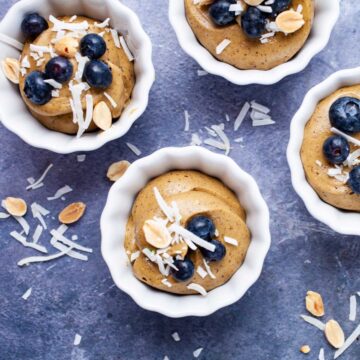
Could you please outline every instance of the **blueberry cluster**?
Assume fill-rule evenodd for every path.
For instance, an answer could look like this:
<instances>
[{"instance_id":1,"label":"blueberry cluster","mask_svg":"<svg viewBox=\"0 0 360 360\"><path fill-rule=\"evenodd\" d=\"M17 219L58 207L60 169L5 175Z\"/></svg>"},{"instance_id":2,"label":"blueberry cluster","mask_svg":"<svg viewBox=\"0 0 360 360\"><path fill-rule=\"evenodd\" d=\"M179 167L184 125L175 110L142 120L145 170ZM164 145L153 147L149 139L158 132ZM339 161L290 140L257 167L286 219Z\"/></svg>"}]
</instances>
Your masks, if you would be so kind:
<instances>
[{"instance_id":1,"label":"blueberry cluster","mask_svg":"<svg viewBox=\"0 0 360 360\"><path fill-rule=\"evenodd\" d=\"M205 259L209 261L219 261L223 259L226 254L226 249L224 245L219 241L214 239L216 230L213 221L209 218L203 215L199 215L192 218L186 225L186 229L202 239L209 242L215 246L215 250L212 252L203 248L200 249ZM190 258L186 258L183 260L175 260L174 263L175 267L179 270L172 269L171 272L174 279L178 281L185 281L190 279L194 274L194 265Z\"/></svg>"},{"instance_id":2,"label":"blueberry cluster","mask_svg":"<svg viewBox=\"0 0 360 360\"><path fill-rule=\"evenodd\" d=\"M31 72L25 79L24 91L29 100L36 105L43 105L51 100L53 87L45 80L52 79L61 84L68 82L71 78L73 73L73 66L70 60L62 56L58 56L51 59L46 65L45 72L35 71ZM106 53L106 44L103 38L96 34L88 34L81 39L80 46L81 55L89 58L90 60L85 66L83 78L91 87L99 89L106 89L112 84L112 73L110 67L104 62L98 59ZM48 28L48 23L43 17L36 13L31 13L26 15L22 22L21 27L23 33L26 39L33 40Z\"/></svg>"},{"instance_id":3,"label":"blueberry cluster","mask_svg":"<svg viewBox=\"0 0 360 360\"><path fill-rule=\"evenodd\" d=\"M256 7L249 6L242 15L241 20L241 25L244 32L249 38L258 38L265 32L267 19L271 20L275 18L279 13L288 9L292 0L275 0L273 4L269 5L272 9L272 13L267 13L263 12ZM219 26L226 26L235 23L236 16L234 11L230 11L230 6L238 2L235 0L216 0L209 8L209 14L214 23Z\"/></svg>"},{"instance_id":4,"label":"blueberry cluster","mask_svg":"<svg viewBox=\"0 0 360 360\"><path fill-rule=\"evenodd\" d=\"M341 97L332 104L329 111L329 116L331 125L341 131L347 133L355 133L360 132L360 100L352 97ZM323 145L323 152L325 157L331 164L338 165L343 163L348 157L350 153L350 146L348 141L343 136L335 135L326 139ZM348 185L349 185L354 193L360 194L360 166L356 166L351 171L349 175Z\"/></svg>"}]
</instances>

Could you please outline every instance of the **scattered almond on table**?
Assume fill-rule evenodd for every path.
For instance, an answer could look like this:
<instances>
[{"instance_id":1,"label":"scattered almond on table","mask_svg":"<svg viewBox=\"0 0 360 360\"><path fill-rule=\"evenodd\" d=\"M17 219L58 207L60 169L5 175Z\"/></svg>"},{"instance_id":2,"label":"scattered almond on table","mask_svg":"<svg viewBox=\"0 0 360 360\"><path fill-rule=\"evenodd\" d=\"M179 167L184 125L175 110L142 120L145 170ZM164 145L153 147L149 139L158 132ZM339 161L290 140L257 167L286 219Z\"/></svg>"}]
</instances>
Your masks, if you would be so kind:
<instances>
[{"instance_id":1,"label":"scattered almond on table","mask_svg":"<svg viewBox=\"0 0 360 360\"><path fill-rule=\"evenodd\" d=\"M64 224L72 224L78 221L83 215L87 206L83 203L81 202L77 202L69 205L61 211L58 217L59 221Z\"/></svg>"},{"instance_id":2,"label":"scattered almond on table","mask_svg":"<svg viewBox=\"0 0 360 360\"><path fill-rule=\"evenodd\" d=\"M310 353L311 349L308 345L303 345L300 349L301 352L305 354L306 354Z\"/></svg>"},{"instance_id":3,"label":"scattered almond on table","mask_svg":"<svg viewBox=\"0 0 360 360\"><path fill-rule=\"evenodd\" d=\"M25 215L27 211L27 206L26 202L22 199L20 198L8 197L4 200L4 204L5 208L10 215L21 217Z\"/></svg>"},{"instance_id":4,"label":"scattered almond on table","mask_svg":"<svg viewBox=\"0 0 360 360\"><path fill-rule=\"evenodd\" d=\"M301 28L305 23L303 16L301 13L293 10L288 10L279 14L276 19L275 22L278 29L286 34L290 34L295 32Z\"/></svg>"},{"instance_id":5,"label":"scattered almond on table","mask_svg":"<svg viewBox=\"0 0 360 360\"><path fill-rule=\"evenodd\" d=\"M129 161L123 160L122 161L116 162L110 165L107 172L107 176L109 180L114 182L121 178L130 165Z\"/></svg>"},{"instance_id":6,"label":"scattered almond on table","mask_svg":"<svg viewBox=\"0 0 360 360\"><path fill-rule=\"evenodd\" d=\"M306 309L313 315L317 317L321 317L325 314L323 301L321 296L318 292L308 291L307 294L305 301L306 303Z\"/></svg>"},{"instance_id":7,"label":"scattered almond on table","mask_svg":"<svg viewBox=\"0 0 360 360\"><path fill-rule=\"evenodd\" d=\"M337 349L341 348L344 344L345 340L345 336L343 331L341 327L337 321L333 320L330 320L326 323L325 328L325 335L328 341L333 347Z\"/></svg>"}]
</instances>

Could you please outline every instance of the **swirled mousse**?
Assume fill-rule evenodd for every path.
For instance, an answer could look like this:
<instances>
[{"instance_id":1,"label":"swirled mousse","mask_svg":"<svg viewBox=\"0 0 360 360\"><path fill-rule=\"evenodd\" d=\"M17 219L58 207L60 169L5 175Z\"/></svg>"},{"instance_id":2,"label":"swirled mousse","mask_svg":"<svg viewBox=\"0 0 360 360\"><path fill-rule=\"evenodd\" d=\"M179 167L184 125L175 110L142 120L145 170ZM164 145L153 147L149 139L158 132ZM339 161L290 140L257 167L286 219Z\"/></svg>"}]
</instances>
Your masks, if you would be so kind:
<instances>
[{"instance_id":1,"label":"swirled mousse","mask_svg":"<svg viewBox=\"0 0 360 360\"><path fill-rule=\"evenodd\" d=\"M322 200L337 208L347 210L359 212L360 208L360 85L340 89L324 99L318 104L314 113L306 125L301 151L301 157L306 176L309 183L314 189Z\"/></svg>"},{"instance_id":2,"label":"swirled mousse","mask_svg":"<svg viewBox=\"0 0 360 360\"><path fill-rule=\"evenodd\" d=\"M171 171L152 180L139 193L134 203L127 225L125 247L131 263L134 275L141 281L150 286L166 292L178 294L200 294L205 295L211 290L227 282L243 263L250 243L250 233L246 223L246 213L233 192L216 179L199 172L198 171Z\"/></svg>"},{"instance_id":3,"label":"swirled mousse","mask_svg":"<svg viewBox=\"0 0 360 360\"><path fill-rule=\"evenodd\" d=\"M250 69L269 70L292 59L304 45L310 33L314 16L314 0L277 0L273 1L259 0L184 0L187 20L199 42L217 59L240 69Z\"/></svg>"},{"instance_id":4,"label":"swirled mousse","mask_svg":"<svg viewBox=\"0 0 360 360\"><path fill-rule=\"evenodd\" d=\"M109 26L110 18L100 23L93 19L81 16L66 16L57 18L50 16L48 22L38 14L34 13L26 15L22 23L22 31L27 40L23 49L20 60L20 69L19 86L22 97L33 116L42 124L49 129L60 132L80 136L85 132L98 129L105 130L110 128L114 119L119 117L129 101L135 81L133 59L126 45L125 38Z\"/></svg>"}]
</instances>

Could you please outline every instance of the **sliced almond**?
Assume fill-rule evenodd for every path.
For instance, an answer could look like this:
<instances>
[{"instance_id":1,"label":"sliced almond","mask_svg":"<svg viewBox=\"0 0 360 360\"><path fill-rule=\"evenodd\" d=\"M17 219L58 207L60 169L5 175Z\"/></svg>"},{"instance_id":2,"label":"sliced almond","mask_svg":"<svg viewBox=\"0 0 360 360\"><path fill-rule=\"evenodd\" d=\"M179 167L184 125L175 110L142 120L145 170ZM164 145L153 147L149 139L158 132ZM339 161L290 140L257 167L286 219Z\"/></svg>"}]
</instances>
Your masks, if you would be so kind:
<instances>
[{"instance_id":1,"label":"sliced almond","mask_svg":"<svg viewBox=\"0 0 360 360\"><path fill-rule=\"evenodd\" d=\"M68 58L74 58L78 50L79 46L79 42L76 38L70 37L64 37L55 43L54 47L57 54Z\"/></svg>"},{"instance_id":2,"label":"sliced almond","mask_svg":"<svg viewBox=\"0 0 360 360\"><path fill-rule=\"evenodd\" d=\"M292 10L288 10L283 12L278 15L275 21L277 26L279 30L287 34L293 33L300 29L305 23L302 13Z\"/></svg>"},{"instance_id":3,"label":"sliced almond","mask_svg":"<svg viewBox=\"0 0 360 360\"><path fill-rule=\"evenodd\" d=\"M178 256L184 259L188 251L188 245L184 242L176 244L175 244L170 247L167 251L168 255L173 256L171 257L176 257Z\"/></svg>"},{"instance_id":4,"label":"sliced almond","mask_svg":"<svg viewBox=\"0 0 360 360\"><path fill-rule=\"evenodd\" d=\"M96 126L102 130L107 130L111 128L112 124L112 115L110 109L107 104L103 101L100 101L95 107L93 113L93 120Z\"/></svg>"},{"instance_id":5,"label":"sliced almond","mask_svg":"<svg viewBox=\"0 0 360 360\"><path fill-rule=\"evenodd\" d=\"M22 199L21 198L7 197L4 201L4 205L8 213L14 216L18 216L20 217L25 215L27 211L27 206L26 202Z\"/></svg>"},{"instance_id":6,"label":"sliced almond","mask_svg":"<svg viewBox=\"0 0 360 360\"><path fill-rule=\"evenodd\" d=\"M301 347L300 350L302 353L306 354L310 353L311 349L308 345L305 345Z\"/></svg>"},{"instance_id":7,"label":"sliced almond","mask_svg":"<svg viewBox=\"0 0 360 360\"><path fill-rule=\"evenodd\" d=\"M162 222L153 220L146 220L143 226L143 229L146 241L152 246L156 248L160 249L168 247L171 243L172 239L170 234L167 228Z\"/></svg>"},{"instance_id":8,"label":"sliced almond","mask_svg":"<svg viewBox=\"0 0 360 360\"><path fill-rule=\"evenodd\" d=\"M344 344L345 340L345 336L343 331L341 327L337 321L333 320L330 320L326 323L325 328L325 335L328 341L333 347L337 349L341 348Z\"/></svg>"},{"instance_id":9,"label":"sliced almond","mask_svg":"<svg viewBox=\"0 0 360 360\"><path fill-rule=\"evenodd\" d=\"M19 60L12 58L7 58L1 62L3 72L9 81L13 82L15 84L19 84L20 70L20 64Z\"/></svg>"},{"instance_id":10,"label":"sliced almond","mask_svg":"<svg viewBox=\"0 0 360 360\"><path fill-rule=\"evenodd\" d=\"M263 0L244 0L244 2L248 5L253 6L257 6L263 3L265 1Z\"/></svg>"},{"instance_id":11,"label":"sliced almond","mask_svg":"<svg viewBox=\"0 0 360 360\"><path fill-rule=\"evenodd\" d=\"M58 217L59 221L64 224L72 224L78 221L83 215L87 206L83 203L81 202L77 202L69 205L61 211Z\"/></svg>"},{"instance_id":12,"label":"sliced almond","mask_svg":"<svg viewBox=\"0 0 360 360\"><path fill-rule=\"evenodd\" d=\"M122 177L130 165L130 162L129 162L125 160L121 160L123 161L116 162L110 165L107 172L107 176L110 181L116 181Z\"/></svg>"},{"instance_id":13,"label":"sliced almond","mask_svg":"<svg viewBox=\"0 0 360 360\"><path fill-rule=\"evenodd\" d=\"M306 303L306 309L313 315L317 317L321 317L325 314L323 301L321 296L318 292L308 291L307 294L305 301Z\"/></svg>"}]
</instances>

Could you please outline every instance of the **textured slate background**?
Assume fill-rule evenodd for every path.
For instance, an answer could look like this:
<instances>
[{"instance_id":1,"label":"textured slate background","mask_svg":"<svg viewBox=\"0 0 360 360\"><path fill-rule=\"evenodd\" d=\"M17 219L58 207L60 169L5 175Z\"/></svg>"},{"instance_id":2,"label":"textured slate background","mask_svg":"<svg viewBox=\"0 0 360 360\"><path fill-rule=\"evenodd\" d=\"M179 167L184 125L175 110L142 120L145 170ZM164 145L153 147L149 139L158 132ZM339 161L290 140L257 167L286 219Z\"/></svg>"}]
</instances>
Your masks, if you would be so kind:
<instances>
[{"instance_id":1,"label":"textured slate background","mask_svg":"<svg viewBox=\"0 0 360 360\"><path fill-rule=\"evenodd\" d=\"M349 296L360 289L360 238L340 236L312 218L292 188L285 156L290 121L308 89L338 69L358 66L360 57L358 18L360 14L359 0L343 0L341 16L326 50L316 57L305 71L270 87L256 86L237 87L215 76L197 77L198 65L181 51L167 18L167 2L163 0L125 0L126 4L136 11L153 42L157 79L150 96L150 104L145 114L125 137L89 154L85 162L79 165L75 155L62 156L30 147L0 125L0 198L12 195L24 197L29 203L36 200L57 214L65 203L81 199L89 206L83 220L68 232L79 234L81 243L93 247L95 252L86 263L67 258L59 259L53 268L46 271L51 264L32 265L22 270L15 265L19 259L32 254L31 249L25 249L8 235L17 225L12 220L2 221L0 225L0 359L52 359L161 360L166 354L172 359L191 359L193 350L201 346L205 348L200 359L215 360L242 359L296 360L304 357L298 350L305 342L314 348L308 359L317 359L320 347L324 345L327 360L332 352L320 332L300 320L298 315L304 312L303 298L308 289L320 291L326 301L327 318L334 317L343 323L348 335L356 325L347 321ZM105 177L108 164L121 159L135 160L136 156L127 149L125 142L135 143L146 155L161 147L172 145L188 145L191 135L183 132L183 111L187 108L191 117L191 131L222 121L226 112L234 119L244 101L253 99L270 106L277 125L254 129L248 120L235 135L226 127L231 137L244 136L244 146L235 143L231 155L241 166L255 177L271 210L271 228L273 244L260 279L241 301L206 318L170 319L141 309L125 294L115 288L100 254L99 218L110 186ZM25 192L27 176L38 177L51 161L55 166L47 178L46 186L33 192ZM47 202L46 198L67 183L75 189L64 201ZM341 358L348 360L360 359L359 341ZM14 1L0 0L0 15L4 15ZM81 334L83 339L79 348L72 345L75 333ZM34 292L27 302L20 297L31 286ZM176 330L183 339L176 344L169 335ZM50 216L49 224L54 227L58 225ZM46 245L49 239L44 237L41 241Z\"/></svg>"}]
</instances>

